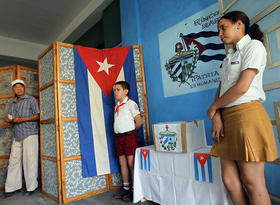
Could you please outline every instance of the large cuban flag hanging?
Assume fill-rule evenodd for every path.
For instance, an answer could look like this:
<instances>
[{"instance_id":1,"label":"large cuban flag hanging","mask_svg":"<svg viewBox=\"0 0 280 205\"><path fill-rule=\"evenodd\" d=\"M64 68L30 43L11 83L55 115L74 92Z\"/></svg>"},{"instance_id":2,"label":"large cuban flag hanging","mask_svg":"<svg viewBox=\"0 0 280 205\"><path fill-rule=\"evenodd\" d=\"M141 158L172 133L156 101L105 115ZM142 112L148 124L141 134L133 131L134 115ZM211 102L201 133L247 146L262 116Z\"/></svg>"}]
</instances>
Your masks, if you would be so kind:
<instances>
[{"instance_id":1,"label":"large cuban flag hanging","mask_svg":"<svg viewBox=\"0 0 280 205\"><path fill-rule=\"evenodd\" d=\"M115 149L113 125L115 101L113 91L113 87L116 81L125 80L130 84L130 92L129 97L139 105L136 82L133 53L133 48L129 46L101 50L79 46L74 46L74 55L76 86L77 109L80 144L82 159L82 167L83 177L90 177L119 172L119 164L117 155ZM138 132L140 143L144 144L142 129L139 129L142 131Z\"/></svg>"}]
</instances>

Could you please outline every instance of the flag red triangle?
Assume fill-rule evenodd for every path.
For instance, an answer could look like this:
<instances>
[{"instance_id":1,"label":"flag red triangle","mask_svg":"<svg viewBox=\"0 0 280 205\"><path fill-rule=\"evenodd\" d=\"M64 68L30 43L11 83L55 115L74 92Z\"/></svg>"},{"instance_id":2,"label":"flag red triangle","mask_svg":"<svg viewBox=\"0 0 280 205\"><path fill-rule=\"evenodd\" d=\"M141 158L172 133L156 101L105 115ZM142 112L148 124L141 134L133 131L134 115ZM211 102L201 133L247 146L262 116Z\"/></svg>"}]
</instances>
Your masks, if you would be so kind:
<instances>
[{"instance_id":1,"label":"flag red triangle","mask_svg":"<svg viewBox=\"0 0 280 205\"><path fill-rule=\"evenodd\" d=\"M199 42L186 36L183 36L183 38L188 49L189 51L190 49L190 44L193 43L198 48L199 52L199 57L205 49L206 49L204 45L203 45Z\"/></svg>"},{"instance_id":2,"label":"flag red triangle","mask_svg":"<svg viewBox=\"0 0 280 205\"><path fill-rule=\"evenodd\" d=\"M85 47L79 46L75 46L79 54L87 68L105 95L109 97L110 94L122 68L125 61L130 48L130 46L99 50L99 49ZM101 65L109 64L108 73L104 70L100 70Z\"/></svg>"},{"instance_id":3,"label":"flag red triangle","mask_svg":"<svg viewBox=\"0 0 280 205\"><path fill-rule=\"evenodd\" d=\"M149 149L141 149L142 154L144 158L145 159L146 159L149 152Z\"/></svg>"},{"instance_id":4,"label":"flag red triangle","mask_svg":"<svg viewBox=\"0 0 280 205\"><path fill-rule=\"evenodd\" d=\"M207 160L209 156L209 154L207 153L195 153L195 155L199 162L202 168L204 166L205 164L205 163Z\"/></svg>"}]
</instances>

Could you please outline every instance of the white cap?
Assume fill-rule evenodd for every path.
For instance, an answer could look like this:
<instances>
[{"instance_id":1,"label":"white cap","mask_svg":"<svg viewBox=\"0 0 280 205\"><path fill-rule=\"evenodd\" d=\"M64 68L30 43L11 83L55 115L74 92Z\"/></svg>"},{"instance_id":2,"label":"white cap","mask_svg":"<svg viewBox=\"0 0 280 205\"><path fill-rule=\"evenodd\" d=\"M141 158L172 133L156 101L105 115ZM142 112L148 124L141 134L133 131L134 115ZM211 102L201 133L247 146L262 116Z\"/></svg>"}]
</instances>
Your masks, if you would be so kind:
<instances>
[{"instance_id":1,"label":"white cap","mask_svg":"<svg viewBox=\"0 0 280 205\"><path fill-rule=\"evenodd\" d=\"M15 79L17 80L12 81L11 86L12 84L12 87L16 84L18 83L24 85L25 85L24 81L19 79Z\"/></svg>"}]
</instances>

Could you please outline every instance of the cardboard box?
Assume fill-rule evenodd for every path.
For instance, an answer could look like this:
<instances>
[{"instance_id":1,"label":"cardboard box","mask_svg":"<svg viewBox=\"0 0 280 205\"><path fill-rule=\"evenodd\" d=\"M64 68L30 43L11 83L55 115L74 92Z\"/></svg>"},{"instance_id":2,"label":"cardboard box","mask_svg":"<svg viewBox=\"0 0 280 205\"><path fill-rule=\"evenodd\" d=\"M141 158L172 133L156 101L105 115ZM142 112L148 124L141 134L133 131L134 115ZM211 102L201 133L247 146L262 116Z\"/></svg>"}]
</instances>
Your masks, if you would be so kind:
<instances>
[{"instance_id":1,"label":"cardboard box","mask_svg":"<svg viewBox=\"0 0 280 205\"><path fill-rule=\"evenodd\" d=\"M154 124L152 126L153 131L154 147L156 151L175 152L192 152L196 150L201 148L206 147L206 140L204 122L203 120L193 120L195 121L179 122L170 122Z\"/></svg>"}]
</instances>

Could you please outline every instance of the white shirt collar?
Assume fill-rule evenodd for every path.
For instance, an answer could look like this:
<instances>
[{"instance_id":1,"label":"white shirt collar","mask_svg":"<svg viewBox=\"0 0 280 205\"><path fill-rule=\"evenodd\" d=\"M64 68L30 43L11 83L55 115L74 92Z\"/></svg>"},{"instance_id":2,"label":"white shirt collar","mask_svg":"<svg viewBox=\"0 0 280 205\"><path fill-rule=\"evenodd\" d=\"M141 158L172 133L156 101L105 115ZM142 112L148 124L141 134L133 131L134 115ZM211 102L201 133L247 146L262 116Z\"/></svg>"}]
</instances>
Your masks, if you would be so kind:
<instances>
[{"instance_id":1,"label":"white shirt collar","mask_svg":"<svg viewBox=\"0 0 280 205\"><path fill-rule=\"evenodd\" d=\"M251 37L247 34L239 40L236 46L236 49L239 50L240 50L247 44L251 41ZM233 48L229 48L231 49L228 49L228 54L233 54L235 52Z\"/></svg>"},{"instance_id":2,"label":"white shirt collar","mask_svg":"<svg viewBox=\"0 0 280 205\"><path fill-rule=\"evenodd\" d=\"M126 103L128 101L128 97L126 96L122 102L117 101L119 102L116 104L120 105L122 103Z\"/></svg>"},{"instance_id":3,"label":"white shirt collar","mask_svg":"<svg viewBox=\"0 0 280 205\"><path fill-rule=\"evenodd\" d=\"M251 41L251 37L247 34L239 40L236 46L236 49L239 50L240 50L247 44Z\"/></svg>"}]
</instances>

